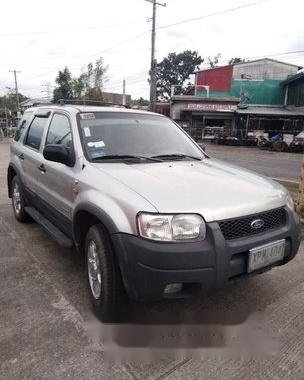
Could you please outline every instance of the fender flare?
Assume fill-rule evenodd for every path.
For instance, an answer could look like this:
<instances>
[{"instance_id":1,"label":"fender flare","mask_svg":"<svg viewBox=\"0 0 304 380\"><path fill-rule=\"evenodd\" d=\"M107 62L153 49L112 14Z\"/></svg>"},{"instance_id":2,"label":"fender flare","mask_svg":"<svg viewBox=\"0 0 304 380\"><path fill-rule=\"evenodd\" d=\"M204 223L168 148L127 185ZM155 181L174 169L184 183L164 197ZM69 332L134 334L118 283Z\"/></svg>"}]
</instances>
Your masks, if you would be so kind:
<instances>
[{"instance_id":1,"label":"fender flare","mask_svg":"<svg viewBox=\"0 0 304 380\"><path fill-rule=\"evenodd\" d=\"M19 178L23 186L23 182L21 176L17 167L14 163L10 162L7 171L7 181L8 195L10 199L11 197L11 182L13 177L12 177L10 173L10 172L11 167Z\"/></svg>"},{"instance_id":2,"label":"fender flare","mask_svg":"<svg viewBox=\"0 0 304 380\"><path fill-rule=\"evenodd\" d=\"M73 219L72 217L73 223L72 228L74 241L79 244L79 240L78 238L79 236L78 231L79 225L77 222L77 214L80 212L87 212L89 213L98 219L105 227L109 233L110 235L119 232L119 231L116 225L111 217L101 209L97 207L93 204L89 202L84 202L86 203L81 203L77 205L73 213Z\"/></svg>"}]
</instances>

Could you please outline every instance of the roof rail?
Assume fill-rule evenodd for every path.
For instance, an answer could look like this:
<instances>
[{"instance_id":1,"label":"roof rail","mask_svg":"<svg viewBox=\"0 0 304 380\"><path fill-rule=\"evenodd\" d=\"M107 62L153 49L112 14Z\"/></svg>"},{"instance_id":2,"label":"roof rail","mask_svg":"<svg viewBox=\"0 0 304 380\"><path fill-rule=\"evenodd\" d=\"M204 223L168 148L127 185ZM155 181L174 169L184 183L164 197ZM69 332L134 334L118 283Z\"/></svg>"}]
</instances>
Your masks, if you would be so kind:
<instances>
[{"instance_id":1,"label":"roof rail","mask_svg":"<svg viewBox=\"0 0 304 380\"><path fill-rule=\"evenodd\" d=\"M130 108L130 106L126 105L113 103L90 99L59 99L58 103L61 105L67 105L72 103L76 103L73 105L88 105L86 106L92 105L92 103L96 104L97 105L108 107L110 106L115 107Z\"/></svg>"}]
</instances>

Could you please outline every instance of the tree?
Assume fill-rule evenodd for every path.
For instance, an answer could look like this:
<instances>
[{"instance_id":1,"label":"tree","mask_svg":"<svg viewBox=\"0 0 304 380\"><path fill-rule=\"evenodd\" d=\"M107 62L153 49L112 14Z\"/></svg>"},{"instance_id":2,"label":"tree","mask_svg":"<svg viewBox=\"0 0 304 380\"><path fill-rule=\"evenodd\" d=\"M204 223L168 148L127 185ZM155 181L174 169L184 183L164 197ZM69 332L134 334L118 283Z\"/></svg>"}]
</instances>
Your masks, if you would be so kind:
<instances>
[{"instance_id":1,"label":"tree","mask_svg":"<svg viewBox=\"0 0 304 380\"><path fill-rule=\"evenodd\" d=\"M85 76L86 75L82 74L77 78L73 78L72 83L72 88L73 98L77 99L81 99L84 95L85 94L86 86Z\"/></svg>"},{"instance_id":2,"label":"tree","mask_svg":"<svg viewBox=\"0 0 304 380\"><path fill-rule=\"evenodd\" d=\"M53 100L56 104L60 99L71 100L83 100L88 99L87 104L89 104L89 100L93 100L102 101L102 89L104 84L107 79L105 74L109 66L105 66L102 58L100 58L94 63L89 63L83 70L79 77L72 77L72 76L67 66L63 71L59 71L56 80L57 86L54 90L53 95Z\"/></svg>"},{"instance_id":3,"label":"tree","mask_svg":"<svg viewBox=\"0 0 304 380\"><path fill-rule=\"evenodd\" d=\"M170 99L171 95L171 88L173 85L177 85L181 87L176 87L176 93L180 94L183 90L185 83L194 72L194 71L199 69L199 67L204 60L199 56L197 51L186 50L178 54L174 53L169 53L167 57L157 64L156 76L157 82L157 94L158 100L162 100L161 101Z\"/></svg>"},{"instance_id":4,"label":"tree","mask_svg":"<svg viewBox=\"0 0 304 380\"><path fill-rule=\"evenodd\" d=\"M53 95L53 99L54 103L58 103L59 100L62 99L68 100L73 98L73 80L70 72L68 68L69 67L65 67L63 71L59 71L55 81L56 82L58 86L54 89Z\"/></svg>"},{"instance_id":5,"label":"tree","mask_svg":"<svg viewBox=\"0 0 304 380\"><path fill-rule=\"evenodd\" d=\"M17 114L17 110L16 95L15 91L11 90L9 90L7 94L3 96L0 97L0 117L5 117L5 110L7 116L16 116ZM28 99L29 98L20 93L18 93L18 97L20 103Z\"/></svg>"},{"instance_id":6,"label":"tree","mask_svg":"<svg viewBox=\"0 0 304 380\"><path fill-rule=\"evenodd\" d=\"M212 68L214 68L218 66L218 63L221 57L221 54L219 53L213 57L210 57L210 56L207 58L209 66Z\"/></svg>"},{"instance_id":7,"label":"tree","mask_svg":"<svg viewBox=\"0 0 304 380\"><path fill-rule=\"evenodd\" d=\"M246 62L246 59L238 57L234 57L230 59L228 63L230 64L228 65L232 65L235 64L242 63Z\"/></svg>"},{"instance_id":8,"label":"tree","mask_svg":"<svg viewBox=\"0 0 304 380\"><path fill-rule=\"evenodd\" d=\"M149 100L147 100L142 97L138 98L140 99L135 99L133 100L133 104L139 106L149 106Z\"/></svg>"},{"instance_id":9,"label":"tree","mask_svg":"<svg viewBox=\"0 0 304 380\"><path fill-rule=\"evenodd\" d=\"M94 64L92 62L88 64L82 75L82 79L84 83L85 98L92 100L102 101L102 90L104 85L107 80L106 73L108 69L108 66L105 66L104 63L103 58L99 58Z\"/></svg>"}]
</instances>

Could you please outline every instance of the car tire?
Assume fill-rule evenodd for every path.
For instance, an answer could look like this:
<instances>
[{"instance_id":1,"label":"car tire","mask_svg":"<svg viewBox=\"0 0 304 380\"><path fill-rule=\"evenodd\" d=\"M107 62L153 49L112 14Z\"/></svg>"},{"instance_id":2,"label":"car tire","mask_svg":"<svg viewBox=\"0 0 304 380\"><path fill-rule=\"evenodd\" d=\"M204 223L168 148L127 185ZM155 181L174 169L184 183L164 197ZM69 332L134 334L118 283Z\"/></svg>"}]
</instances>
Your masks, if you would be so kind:
<instances>
[{"instance_id":1,"label":"car tire","mask_svg":"<svg viewBox=\"0 0 304 380\"><path fill-rule=\"evenodd\" d=\"M90 296L94 309L96 315L104 322L122 322L127 314L127 296L122 281L121 275L114 253L110 239L108 234L102 225L98 224L90 227L86 236L85 247L86 271Z\"/></svg>"},{"instance_id":2,"label":"car tire","mask_svg":"<svg viewBox=\"0 0 304 380\"><path fill-rule=\"evenodd\" d=\"M12 205L14 214L16 219L20 222L25 223L31 221L31 219L29 215L25 212L26 203L23 191L21 182L18 176L16 174L12 180L11 187L12 191L11 196L12 194Z\"/></svg>"}]
</instances>

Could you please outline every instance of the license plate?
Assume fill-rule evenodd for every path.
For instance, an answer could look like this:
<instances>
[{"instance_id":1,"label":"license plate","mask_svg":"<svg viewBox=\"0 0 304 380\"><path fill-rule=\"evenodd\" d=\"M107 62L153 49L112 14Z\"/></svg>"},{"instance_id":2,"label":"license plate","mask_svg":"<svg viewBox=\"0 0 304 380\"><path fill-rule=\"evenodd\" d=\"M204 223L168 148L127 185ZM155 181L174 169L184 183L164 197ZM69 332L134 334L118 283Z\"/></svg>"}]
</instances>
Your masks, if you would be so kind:
<instances>
[{"instance_id":1,"label":"license plate","mask_svg":"<svg viewBox=\"0 0 304 380\"><path fill-rule=\"evenodd\" d=\"M283 259L285 251L285 240L281 240L275 242L264 245L250 250L249 253L248 267L247 269L248 273L270 265Z\"/></svg>"}]
</instances>

